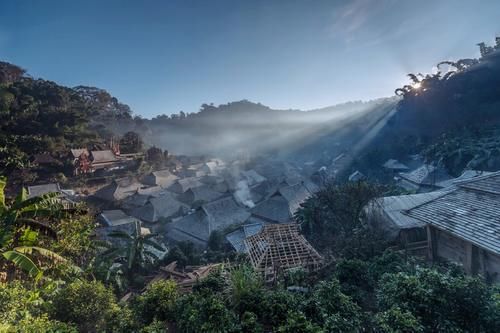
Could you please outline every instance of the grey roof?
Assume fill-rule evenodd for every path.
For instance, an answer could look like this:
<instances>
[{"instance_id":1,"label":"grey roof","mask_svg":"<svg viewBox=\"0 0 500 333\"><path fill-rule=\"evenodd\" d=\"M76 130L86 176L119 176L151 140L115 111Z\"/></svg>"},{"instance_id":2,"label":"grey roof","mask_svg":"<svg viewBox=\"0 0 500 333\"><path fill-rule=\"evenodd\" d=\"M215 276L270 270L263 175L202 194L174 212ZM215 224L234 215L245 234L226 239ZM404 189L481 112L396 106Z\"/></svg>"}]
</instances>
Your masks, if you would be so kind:
<instances>
[{"instance_id":1,"label":"grey roof","mask_svg":"<svg viewBox=\"0 0 500 333\"><path fill-rule=\"evenodd\" d=\"M236 251L242 253L247 252L247 249L244 240L247 238L256 234L262 230L264 223L254 223L252 224L245 224L234 231L226 235L226 239L233 247Z\"/></svg>"},{"instance_id":2,"label":"grey roof","mask_svg":"<svg viewBox=\"0 0 500 333\"><path fill-rule=\"evenodd\" d=\"M459 177L443 181L436 184L436 186L443 188L445 188L453 186L464 181L469 180L473 178L481 176L490 175L491 173L492 172L473 170L465 170Z\"/></svg>"},{"instance_id":3,"label":"grey roof","mask_svg":"<svg viewBox=\"0 0 500 333\"><path fill-rule=\"evenodd\" d=\"M419 185L435 185L438 183L452 178L443 168L430 165L424 165L411 172L404 172L398 173L402 178L412 183Z\"/></svg>"},{"instance_id":4,"label":"grey roof","mask_svg":"<svg viewBox=\"0 0 500 333\"><path fill-rule=\"evenodd\" d=\"M117 201L122 200L136 193L137 193L138 189L142 187L142 184L138 183L135 179L121 178L122 179L117 179L95 192L94 196L104 200L111 201Z\"/></svg>"},{"instance_id":5,"label":"grey roof","mask_svg":"<svg viewBox=\"0 0 500 333\"><path fill-rule=\"evenodd\" d=\"M500 197L499 193L490 192L475 189L473 190L470 182L468 187L462 186L434 200L412 209L407 212L409 216L430 224L435 227L443 230L496 254L500 254ZM485 184L492 182L479 182L477 187L498 190L498 176L496 176L497 181L495 185L491 187Z\"/></svg>"},{"instance_id":6,"label":"grey roof","mask_svg":"<svg viewBox=\"0 0 500 333\"><path fill-rule=\"evenodd\" d=\"M226 197L205 205L194 213L187 215L175 220L167 225L167 237L177 241L184 240L188 240L201 245L205 245L209 238L211 232L217 230L222 230L231 225L236 224L242 224L250 215L246 210L237 205L232 197Z\"/></svg>"},{"instance_id":7,"label":"grey roof","mask_svg":"<svg viewBox=\"0 0 500 333\"><path fill-rule=\"evenodd\" d=\"M228 196L220 199L203 205L202 208L206 214L208 218L209 224L209 232L216 230L221 230L231 225L236 224L240 224L249 218L250 214L247 210L238 205L232 196Z\"/></svg>"},{"instance_id":8,"label":"grey roof","mask_svg":"<svg viewBox=\"0 0 500 333\"><path fill-rule=\"evenodd\" d=\"M351 174L348 178L349 181L354 182L360 181L366 179L365 175L359 171L357 170Z\"/></svg>"},{"instance_id":9,"label":"grey roof","mask_svg":"<svg viewBox=\"0 0 500 333\"><path fill-rule=\"evenodd\" d=\"M385 168L393 170L407 170L410 168L397 160L393 159L390 159L384 163L383 166Z\"/></svg>"},{"instance_id":10,"label":"grey roof","mask_svg":"<svg viewBox=\"0 0 500 333\"><path fill-rule=\"evenodd\" d=\"M122 207L132 208L141 207L147 204L148 201L150 197L149 195L139 194L140 193L136 193L124 199L122 203Z\"/></svg>"},{"instance_id":11,"label":"grey roof","mask_svg":"<svg viewBox=\"0 0 500 333\"><path fill-rule=\"evenodd\" d=\"M251 214L255 216L270 222L285 223L289 222L291 218L290 210L288 202L282 195L276 195L258 204L251 209Z\"/></svg>"},{"instance_id":12,"label":"grey roof","mask_svg":"<svg viewBox=\"0 0 500 333\"><path fill-rule=\"evenodd\" d=\"M172 185L168 189L176 193L183 193L187 191L188 189L201 186L204 184L199 181L199 178L195 177L186 177L188 178L179 179Z\"/></svg>"},{"instance_id":13,"label":"grey roof","mask_svg":"<svg viewBox=\"0 0 500 333\"><path fill-rule=\"evenodd\" d=\"M206 185L202 185L202 186L191 188L185 192L179 195L179 200L180 200L189 205L191 205L196 202L200 202L205 203L211 202L223 196L224 194L220 192L213 190L210 186Z\"/></svg>"},{"instance_id":14,"label":"grey roof","mask_svg":"<svg viewBox=\"0 0 500 333\"><path fill-rule=\"evenodd\" d=\"M234 249L236 251L242 253L246 252L246 247L244 243L245 235L243 228L238 228L238 229L226 235L226 239L231 245Z\"/></svg>"},{"instance_id":15,"label":"grey roof","mask_svg":"<svg viewBox=\"0 0 500 333\"><path fill-rule=\"evenodd\" d=\"M320 189L320 187L315 183L311 180L309 179L305 179L307 180L304 180L303 184L310 193L313 194L319 191Z\"/></svg>"},{"instance_id":16,"label":"grey roof","mask_svg":"<svg viewBox=\"0 0 500 333\"><path fill-rule=\"evenodd\" d=\"M146 222L157 222L161 218L167 218L182 214L188 211L188 207L177 200L177 198L171 193L167 192L158 197L152 197L146 205L136 208L130 214Z\"/></svg>"},{"instance_id":17,"label":"grey roof","mask_svg":"<svg viewBox=\"0 0 500 333\"><path fill-rule=\"evenodd\" d=\"M272 194L276 192L277 188L277 186L268 181L265 181L258 184L254 185L249 188L251 198L254 203L258 203L270 196Z\"/></svg>"},{"instance_id":18,"label":"grey roof","mask_svg":"<svg viewBox=\"0 0 500 333\"><path fill-rule=\"evenodd\" d=\"M254 186L252 185L258 184L267 180L266 178L256 172L255 170L251 169L252 170L242 171L241 173L242 177L246 180L249 186Z\"/></svg>"},{"instance_id":19,"label":"grey roof","mask_svg":"<svg viewBox=\"0 0 500 333\"><path fill-rule=\"evenodd\" d=\"M496 194L500 194L500 172L496 172L486 175L480 176L469 181L460 182L459 186L464 188Z\"/></svg>"},{"instance_id":20,"label":"grey roof","mask_svg":"<svg viewBox=\"0 0 500 333\"><path fill-rule=\"evenodd\" d=\"M216 161L208 161L201 166L202 170L208 173L216 173L220 167Z\"/></svg>"},{"instance_id":21,"label":"grey roof","mask_svg":"<svg viewBox=\"0 0 500 333\"><path fill-rule=\"evenodd\" d=\"M214 175L206 175L199 178L199 181L203 183L203 184L212 185L220 184L225 182L225 180L223 177Z\"/></svg>"},{"instance_id":22,"label":"grey roof","mask_svg":"<svg viewBox=\"0 0 500 333\"><path fill-rule=\"evenodd\" d=\"M303 183L299 183L294 185L290 186L281 187L278 191L287 201L289 205L289 211L292 216L297 210L300 206L301 203L311 196L311 191L310 193Z\"/></svg>"},{"instance_id":23,"label":"grey roof","mask_svg":"<svg viewBox=\"0 0 500 333\"><path fill-rule=\"evenodd\" d=\"M168 191L164 189L160 186L153 186L143 187L141 186L137 191L138 194L152 196L157 197L167 192Z\"/></svg>"},{"instance_id":24,"label":"grey roof","mask_svg":"<svg viewBox=\"0 0 500 333\"><path fill-rule=\"evenodd\" d=\"M174 184L175 182L179 177L171 173L169 170L165 169L166 170L161 170L152 172L144 177L143 182L146 184L153 185L157 185L166 188Z\"/></svg>"},{"instance_id":25,"label":"grey roof","mask_svg":"<svg viewBox=\"0 0 500 333\"><path fill-rule=\"evenodd\" d=\"M177 241L190 241L197 244L206 245L210 232L206 214L200 209L193 213L174 220L166 225L167 231L166 236L171 239Z\"/></svg>"},{"instance_id":26,"label":"grey roof","mask_svg":"<svg viewBox=\"0 0 500 333\"><path fill-rule=\"evenodd\" d=\"M93 163L100 163L113 162L119 160L111 150L102 150L100 151L93 151L91 152L92 160Z\"/></svg>"},{"instance_id":27,"label":"grey roof","mask_svg":"<svg viewBox=\"0 0 500 333\"><path fill-rule=\"evenodd\" d=\"M103 210L99 216L99 218L102 222L108 226L115 226L119 225L132 223L138 220L126 214L121 210Z\"/></svg>"},{"instance_id":28,"label":"grey roof","mask_svg":"<svg viewBox=\"0 0 500 333\"><path fill-rule=\"evenodd\" d=\"M383 212L397 230L420 227L424 227L425 223L417 219L411 217L404 213L405 211L432 200L444 195L444 192L431 192L427 193L384 197L376 199L374 202ZM393 226L387 226L390 228Z\"/></svg>"},{"instance_id":29,"label":"grey roof","mask_svg":"<svg viewBox=\"0 0 500 333\"><path fill-rule=\"evenodd\" d=\"M38 185L28 186L28 198L31 198L39 196L50 193L61 193L61 191L60 187L58 183L50 183L48 184Z\"/></svg>"}]
</instances>

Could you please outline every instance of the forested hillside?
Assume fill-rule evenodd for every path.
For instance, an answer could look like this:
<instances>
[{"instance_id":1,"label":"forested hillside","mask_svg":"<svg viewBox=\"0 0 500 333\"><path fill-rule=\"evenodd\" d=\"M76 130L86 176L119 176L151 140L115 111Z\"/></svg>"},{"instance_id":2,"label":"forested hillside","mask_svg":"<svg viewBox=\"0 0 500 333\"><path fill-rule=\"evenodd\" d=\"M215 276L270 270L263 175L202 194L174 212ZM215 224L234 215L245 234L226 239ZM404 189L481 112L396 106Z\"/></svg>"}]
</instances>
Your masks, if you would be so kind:
<instances>
[{"instance_id":1,"label":"forested hillside","mask_svg":"<svg viewBox=\"0 0 500 333\"><path fill-rule=\"evenodd\" d=\"M438 71L433 74L408 74L411 83L394 91L403 98L398 105L397 112L359 159L358 167L368 169L374 165L380 165L389 158L404 159L410 154L421 153L429 162L442 163L451 174L459 175L464 168L474 168L484 170L495 170L500 169L498 131L500 122L500 46L483 49L481 59L463 59L456 61L443 61L437 65Z\"/></svg>"}]
</instances>

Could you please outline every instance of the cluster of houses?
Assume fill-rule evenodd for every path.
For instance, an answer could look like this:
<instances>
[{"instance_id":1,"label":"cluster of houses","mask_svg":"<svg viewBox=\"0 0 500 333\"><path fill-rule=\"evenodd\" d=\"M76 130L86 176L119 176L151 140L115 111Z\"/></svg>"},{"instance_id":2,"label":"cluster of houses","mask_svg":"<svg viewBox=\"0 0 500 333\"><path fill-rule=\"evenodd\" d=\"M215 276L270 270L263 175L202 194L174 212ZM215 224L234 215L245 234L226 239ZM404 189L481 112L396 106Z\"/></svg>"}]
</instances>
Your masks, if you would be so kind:
<instances>
[{"instance_id":1,"label":"cluster of houses","mask_svg":"<svg viewBox=\"0 0 500 333\"><path fill-rule=\"evenodd\" d=\"M301 257L292 262L299 266L320 267L321 258L300 234L289 230L290 225L296 226L293 222L293 216L302 202L319 189L318 184L303 175L300 169L286 162L268 161L248 167L240 162L226 163L219 159L187 158L181 157L167 169L154 171L141 177L130 177L115 179L91 195L100 202L107 202L106 209L102 210L98 218L102 226L97 233L99 237L106 238L105 234L117 229L129 232L138 221L145 232L158 232L166 243L188 241L200 248L205 248L212 233L217 231L223 234L237 252L254 253L251 248L262 246L262 242L250 242L244 248L240 245L261 233L273 238L270 234L288 234L288 239L295 248L301 244L303 251L291 253ZM266 271L269 278L276 277L279 272L268 267ZM267 225L282 225L277 228L268 228ZM254 233L244 233L253 227ZM289 267L284 263L279 267Z\"/></svg>"},{"instance_id":2,"label":"cluster of houses","mask_svg":"<svg viewBox=\"0 0 500 333\"><path fill-rule=\"evenodd\" d=\"M269 160L246 164L237 161L230 163L217 159L179 157L165 169L151 172L141 177L117 178L91 195L108 206L97 216L101 226L97 231L97 236L106 239L106 235L113 230L131 231L139 225L142 233L159 232L164 243L189 241L201 248L206 247L213 232L220 232L235 251L247 254L255 269L263 274L268 282L272 281L285 269L300 267L313 271L322 266L323 259L300 233L292 218L302 202L318 191L321 184L332 172L336 173L345 156L341 156L328 167L307 173L287 162ZM376 198L365 208L367 217L373 226L384 231L387 238L397 244L397 248L435 260L448 260L462 265L467 272L482 275L492 281L500 281L500 172L465 171L459 178L450 177L443 168L416 162L404 164L396 160L388 160L382 167L395 178L399 186L413 194ZM28 187L30 197L50 192L60 193L61 200L72 202L75 195L72 191L62 190L55 184ZM349 177L349 181L365 180L363 173L355 172ZM171 266L161 274L176 274ZM188 287L192 276L185 277ZM98 157L100 153L88 152Z\"/></svg>"}]
</instances>

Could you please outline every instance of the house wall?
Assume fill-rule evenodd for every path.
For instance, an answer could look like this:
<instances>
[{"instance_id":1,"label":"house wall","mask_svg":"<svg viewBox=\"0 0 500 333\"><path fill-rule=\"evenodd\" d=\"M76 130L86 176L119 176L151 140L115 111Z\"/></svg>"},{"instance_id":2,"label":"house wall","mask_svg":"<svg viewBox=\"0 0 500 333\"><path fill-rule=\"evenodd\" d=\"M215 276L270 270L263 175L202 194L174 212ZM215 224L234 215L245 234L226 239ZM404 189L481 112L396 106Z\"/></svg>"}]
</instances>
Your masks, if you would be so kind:
<instances>
[{"instance_id":1,"label":"house wall","mask_svg":"<svg viewBox=\"0 0 500 333\"><path fill-rule=\"evenodd\" d=\"M463 265L465 268L467 257L467 243L460 239L452 236L444 232L437 230L437 256Z\"/></svg>"},{"instance_id":2,"label":"house wall","mask_svg":"<svg viewBox=\"0 0 500 333\"><path fill-rule=\"evenodd\" d=\"M496 282L500 282L500 256L492 253L491 252L483 251L483 256L482 256L484 263L484 276L492 281Z\"/></svg>"},{"instance_id":3,"label":"house wall","mask_svg":"<svg viewBox=\"0 0 500 333\"><path fill-rule=\"evenodd\" d=\"M428 225L429 249L429 257L434 260L439 259L444 259L455 263L461 265L468 274L480 274L488 280L492 282L500 282L500 255L498 255L478 247L473 244L455 236L449 233Z\"/></svg>"}]
</instances>

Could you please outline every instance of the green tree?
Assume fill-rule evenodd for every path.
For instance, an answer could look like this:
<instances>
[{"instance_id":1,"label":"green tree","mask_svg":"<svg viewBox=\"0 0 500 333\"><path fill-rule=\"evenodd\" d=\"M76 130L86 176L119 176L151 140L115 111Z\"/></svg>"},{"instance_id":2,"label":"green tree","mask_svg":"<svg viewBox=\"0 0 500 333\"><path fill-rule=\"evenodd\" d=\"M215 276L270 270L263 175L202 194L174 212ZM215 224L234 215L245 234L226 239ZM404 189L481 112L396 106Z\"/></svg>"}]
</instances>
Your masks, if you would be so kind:
<instances>
[{"instance_id":1,"label":"green tree","mask_svg":"<svg viewBox=\"0 0 500 333\"><path fill-rule=\"evenodd\" d=\"M156 321L162 322L175 320L175 307L179 296L175 282L171 280L162 280L153 283L147 287L144 293L143 293L134 300L133 307L137 318L142 322L146 324L150 324Z\"/></svg>"},{"instance_id":2,"label":"green tree","mask_svg":"<svg viewBox=\"0 0 500 333\"><path fill-rule=\"evenodd\" d=\"M143 144L142 140L139 135L135 132L131 131L124 134L120 141L120 151L123 153L136 153L141 151L143 146Z\"/></svg>"},{"instance_id":3,"label":"green tree","mask_svg":"<svg viewBox=\"0 0 500 333\"><path fill-rule=\"evenodd\" d=\"M240 328L235 313L228 309L220 295L201 293L194 293L182 296L177 304L176 321L180 330L187 333L205 332L210 333L220 333L239 332Z\"/></svg>"},{"instance_id":4,"label":"green tree","mask_svg":"<svg viewBox=\"0 0 500 333\"><path fill-rule=\"evenodd\" d=\"M361 328L362 322L362 315L361 308L348 296L341 292L340 283L335 279L328 281L322 281L316 286L312 296L306 301L305 308L306 315L315 323L322 326L327 332L356 332Z\"/></svg>"},{"instance_id":5,"label":"green tree","mask_svg":"<svg viewBox=\"0 0 500 333\"><path fill-rule=\"evenodd\" d=\"M316 247L322 250L330 250L336 254L346 257L367 259L379 254L386 248L382 235L367 224L365 207L370 201L382 194L382 187L365 182L349 182L341 185L329 184L303 203L297 212L295 217L302 227L304 233Z\"/></svg>"},{"instance_id":6,"label":"green tree","mask_svg":"<svg viewBox=\"0 0 500 333\"><path fill-rule=\"evenodd\" d=\"M418 319L410 312L406 310L403 310L398 307L393 307L388 310L377 314L375 318L377 327L380 331L388 333L414 333L423 332L423 327Z\"/></svg>"},{"instance_id":7,"label":"green tree","mask_svg":"<svg viewBox=\"0 0 500 333\"><path fill-rule=\"evenodd\" d=\"M113 293L100 282L86 281L76 281L69 284L54 295L51 299L51 304L49 312L52 318L60 321L77 325L80 332L100 332L105 331L114 314L117 310L117 306Z\"/></svg>"},{"instance_id":8,"label":"green tree","mask_svg":"<svg viewBox=\"0 0 500 333\"><path fill-rule=\"evenodd\" d=\"M498 332L500 328L500 313L493 303L492 290L480 279L459 274L441 273L434 269L420 268L413 274L403 272L386 274L382 277L377 295L378 302L381 310L386 311L393 315L397 314L393 308L398 308L401 313L409 313L419 320L426 331L462 331L485 332Z\"/></svg>"}]
</instances>

